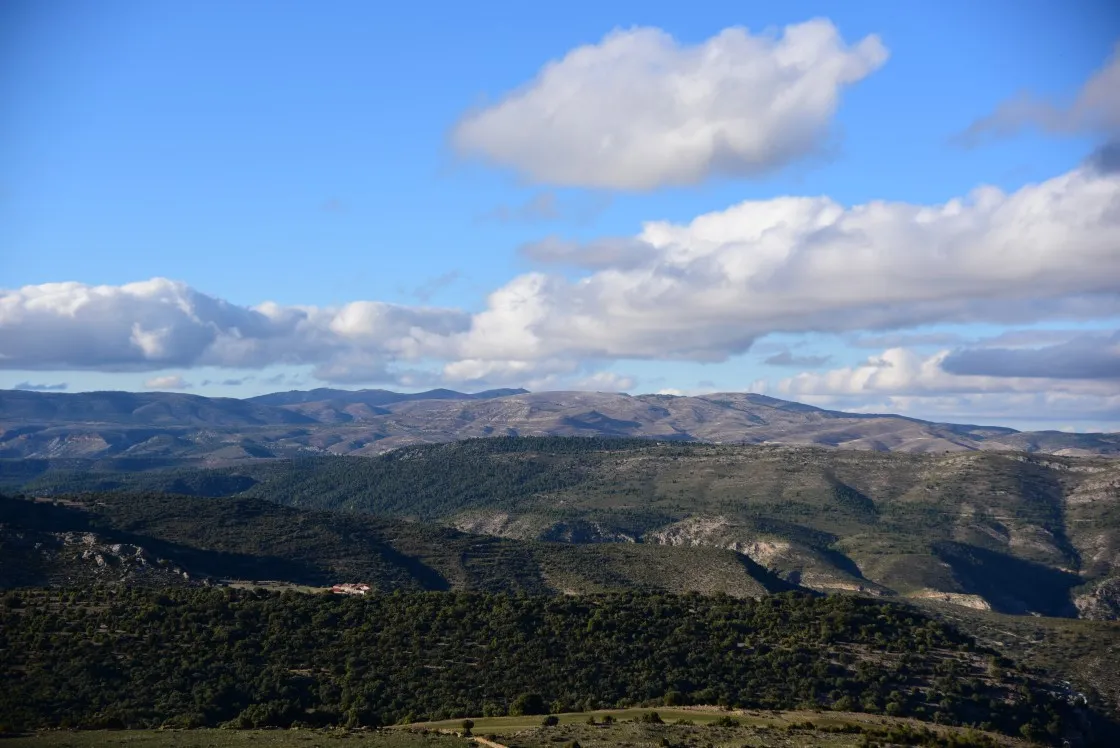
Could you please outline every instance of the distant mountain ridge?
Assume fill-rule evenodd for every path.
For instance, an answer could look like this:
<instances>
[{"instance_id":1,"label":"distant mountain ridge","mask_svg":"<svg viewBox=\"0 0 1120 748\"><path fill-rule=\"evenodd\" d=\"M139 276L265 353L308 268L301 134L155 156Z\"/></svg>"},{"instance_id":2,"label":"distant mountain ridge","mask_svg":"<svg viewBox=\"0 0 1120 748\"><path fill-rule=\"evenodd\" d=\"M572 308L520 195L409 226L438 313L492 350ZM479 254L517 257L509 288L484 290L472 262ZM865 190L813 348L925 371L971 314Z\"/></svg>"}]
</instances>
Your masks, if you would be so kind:
<instances>
[{"instance_id":1,"label":"distant mountain ridge","mask_svg":"<svg viewBox=\"0 0 1120 748\"><path fill-rule=\"evenodd\" d=\"M329 388L318 388L310 390L295 390L267 394L244 399L248 402L272 406L283 406L324 401L352 403L380 406L404 401L423 400L483 400L529 393L526 389L494 389L472 394L441 388L418 393L400 393L382 389L344 390Z\"/></svg>"},{"instance_id":2,"label":"distant mountain ridge","mask_svg":"<svg viewBox=\"0 0 1120 748\"><path fill-rule=\"evenodd\" d=\"M130 457L171 459L190 458L217 461L313 454L374 455L412 444L445 442L489 436L603 436L720 443L811 445L875 451L924 452L1007 450L1073 455L1120 455L1120 434L1072 434L1054 431L1022 432L1002 427L936 423L890 414L851 414L751 393L718 393L689 397L579 392L529 392L514 388L468 394L445 389L410 394L381 390L323 389L268 394L246 399L212 398L182 393L140 393L118 392L60 393L0 390L0 458Z\"/></svg>"}]
</instances>

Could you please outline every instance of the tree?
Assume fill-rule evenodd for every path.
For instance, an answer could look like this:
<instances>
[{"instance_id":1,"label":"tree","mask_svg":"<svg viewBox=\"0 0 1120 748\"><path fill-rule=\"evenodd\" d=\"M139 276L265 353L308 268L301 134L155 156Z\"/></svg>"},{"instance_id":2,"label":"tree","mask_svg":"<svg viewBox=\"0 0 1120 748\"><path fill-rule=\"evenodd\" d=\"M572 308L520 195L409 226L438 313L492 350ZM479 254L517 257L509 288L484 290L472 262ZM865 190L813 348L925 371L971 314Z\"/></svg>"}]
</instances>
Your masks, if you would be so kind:
<instances>
[{"instance_id":1,"label":"tree","mask_svg":"<svg viewBox=\"0 0 1120 748\"><path fill-rule=\"evenodd\" d=\"M475 724L472 719L464 719L461 724L463 731L463 737L469 737L472 735L471 731Z\"/></svg>"},{"instance_id":2,"label":"tree","mask_svg":"<svg viewBox=\"0 0 1120 748\"><path fill-rule=\"evenodd\" d=\"M559 718L554 715L547 715L542 721L542 726L549 727L553 727L559 724Z\"/></svg>"},{"instance_id":3,"label":"tree","mask_svg":"<svg viewBox=\"0 0 1120 748\"><path fill-rule=\"evenodd\" d=\"M509 712L511 716L518 716L543 714L547 712L547 708L543 698L540 694L534 693L524 693L515 698L510 707Z\"/></svg>"}]
</instances>

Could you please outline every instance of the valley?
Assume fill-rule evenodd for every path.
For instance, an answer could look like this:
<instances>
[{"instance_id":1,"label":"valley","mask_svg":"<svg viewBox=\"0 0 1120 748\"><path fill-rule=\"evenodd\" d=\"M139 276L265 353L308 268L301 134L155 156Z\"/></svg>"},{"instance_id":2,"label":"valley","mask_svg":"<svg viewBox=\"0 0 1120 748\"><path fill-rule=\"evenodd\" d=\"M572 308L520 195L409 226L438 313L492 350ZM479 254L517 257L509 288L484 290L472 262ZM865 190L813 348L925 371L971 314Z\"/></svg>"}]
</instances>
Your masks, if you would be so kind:
<instances>
[{"instance_id":1,"label":"valley","mask_svg":"<svg viewBox=\"0 0 1120 748\"><path fill-rule=\"evenodd\" d=\"M1120 614L1120 462L1109 453L1111 436L1077 435L1080 447L1031 435L1027 451L1008 449L1022 433L924 424L920 441L821 443L821 429L852 425L840 414L747 396L731 409L770 408L763 430L796 421L817 436L789 429L774 443L631 434L598 411L559 435L509 435L462 439L432 414L472 408L523 408L529 395L502 391L468 398L442 392L433 398L367 391L343 408L354 418L398 419L423 411L426 426L352 450L262 447L261 435L277 429L311 440L346 426L331 425L318 394L298 393L238 405L140 396L89 400L83 408L5 410L5 438L25 451L0 457L0 583L8 622L0 641L0 665L32 694L55 700L63 677L88 684L66 709L28 701L0 704L18 731L75 725L176 728L306 726L279 741L317 739L321 728L510 714L518 694L542 691L550 712L575 712L560 732L534 726L515 731L518 748L564 741L603 746L656 744L861 745L893 739L915 745L996 745L1105 735L1120 715ZM767 716L711 735L708 727L633 725L590 729L586 713L716 703L732 710L809 715L801 722ZM142 696L153 636L132 628L136 620L160 627L163 650L183 653L178 692L194 679L225 686L221 703L206 690ZM611 615L643 620L610 628L640 638L599 648L593 667L562 631L595 633ZM780 611L758 643L732 643L719 619ZM353 669L375 684L427 677L412 702L399 691L366 691L340 675ZM421 612L389 643L385 629L401 605ZM307 658L333 657L339 646L367 654L319 670ZM227 663L191 661L198 645L225 647ZM699 674L688 669L701 642L720 643ZM658 662L635 668L655 641L675 642ZM805 680L791 691L772 676L803 667ZM434 622L479 611L458 634ZM298 647L285 650L267 621L282 622ZM340 582L369 585L367 595L330 594ZM109 660L65 649L88 638ZM480 678L479 668L518 675L520 684ZM107 446L80 453L73 446L96 432ZM45 452L32 445L52 431L69 433ZM857 632L845 627L853 611L875 612ZM76 658L99 675L65 669L58 657ZM584 686L558 676L573 665L584 668ZM376 730L352 735L388 745L397 739ZM873 655L896 640L903 659ZM148 448L122 447L146 428ZM113 698L94 697L98 684L113 683ZM500 653L502 637L529 649ZM933 428L956 446L927 441ZM744 649L745 660L733 665L726 652Z\"/></svg>"},{"instance_id":2,"label":"valley","mask_svg":"<svg viewBox=\"0 0 1120 748\"><path fill-rule=\"evenodd\" d=\"M742 581L746 564L754 580L763 571L779 582L823 592L851 592L905 599L940 601L1005 613L1116 619L1120 573L1120 463L1108 458L984 452L913 454L779 446L712 445L609 438L501 438L403 448L375 458L336 457L246 461L223 467L156 463L143 470L116 461L0 461L0 483L9 493L63 499L93 492L113 495L98 510L110 527L132 533L159 530L159 541L196 544L200 528L223 527L222 548L231 552L255 542L264 517L284 506L310 524L408 527L401 536L435 538L454 532L490 553L534 559L514 565L532 571L537 589L585 591L633 584L644 574L652 585L683 591L721 588L737 593L755 588ZM196 519L217 512L223 515L203 524ZM285 558L290 546L282 545L271 553ZM599 581L573 570L594 569Z\"/></svg>"}]
</instances>

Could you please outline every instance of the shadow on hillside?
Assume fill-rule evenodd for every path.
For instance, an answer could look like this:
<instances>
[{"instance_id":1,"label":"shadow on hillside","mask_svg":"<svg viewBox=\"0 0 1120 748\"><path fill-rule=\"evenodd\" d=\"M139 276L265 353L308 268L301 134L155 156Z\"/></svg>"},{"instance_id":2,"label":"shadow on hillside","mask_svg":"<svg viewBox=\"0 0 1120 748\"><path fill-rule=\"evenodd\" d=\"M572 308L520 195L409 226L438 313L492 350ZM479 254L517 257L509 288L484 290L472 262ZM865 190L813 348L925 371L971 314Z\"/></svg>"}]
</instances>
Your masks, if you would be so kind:
<instances>
[{"instance_id":1,"label":"shadow on hillside","mask_svg":"<svg viewBox=\"0 0 1120 748\"><path fill-rule=\"evenodd\" d=\"M280 579L294 583L316 586L333 583L333 574L313 564L270 556L207 550L113 528L97 515L73 506L0 497L0 522L17 530L54 533L76 532L96 534L101 542L130 544L141 547L154 556L172 561L193 575L220 578L264 579ZM36 584L35 579L24 580L21 576L20 583Z\"/></svg>"},{"instance_id":2,"label":"shadow on hillside","mask_svg":"<svg viewBox=\"0 0 1120 748\"><path fill-rule=\"evenodd\" d=\"M951 567L954 577L971 593L982 595L997 612L1021 615L1032 613L1057 617L1077 617L1077 612L1071 600L1070 590L1084 582L1078 575L987 549L946 540L934 545L934 554Z\"/></svg>"},{"instance_id":3,"label":"shadow on hillside","mask_svg":"<svg viewBox=\"0 0 1120 748\"><path fill-rule=\"evenodd\" d=\"M776 574L757 563L744 554L736 553L736 557L747 573L751 577L765 588L769 593L777 593L795 591L816 595L820 594L798 584L783 579Z\"/></svg>"}]
</instances>

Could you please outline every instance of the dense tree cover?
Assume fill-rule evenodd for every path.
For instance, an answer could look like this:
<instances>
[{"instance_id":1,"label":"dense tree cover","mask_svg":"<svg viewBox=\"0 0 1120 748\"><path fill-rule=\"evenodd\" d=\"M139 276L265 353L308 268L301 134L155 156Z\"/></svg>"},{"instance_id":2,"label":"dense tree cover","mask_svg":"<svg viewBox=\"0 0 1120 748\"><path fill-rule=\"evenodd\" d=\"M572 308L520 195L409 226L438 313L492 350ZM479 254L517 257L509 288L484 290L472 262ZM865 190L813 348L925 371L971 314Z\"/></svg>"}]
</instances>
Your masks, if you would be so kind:
<instances>
[{"instance_id":1,"label":"dense tree cover","mask_svg":"<svg viewBox=\"0 0 1120 748\"><path fill-rule=\"evenodd\" d=\"M448 528L346 513L312 512L285 507L257 499L203 499L169 494L82 494L61 504L0 497L0 587L55 584L90 579L90 573L113 573L114 568L101 569L79 555L59 558L36 576L37 540L58 542L51 536L36 537L35 533L94 533L104 544L125 543L143 547L151 556L172 562L188 570L194 578L273 580L320 586L347 581L363 581L382 591L462 588L491 591L548 592L533 554L535 545L462 533ZM122 570L113 579L142 583ZM25 536L16 543L10 533Z\"/></svg>"},{"instance_id":2,"label":"dense tree cover","mask_svg":"<svg viewBox=\"0 0 1120 748\"><path fill-rule=\"evenodd\" d=\"M291 505L330 509L349 508L375 513L415 514L422 517L438 516L480 503L509 502L543 491L554 490L578 484L605 453L621 452L644 453L680 452L687 448L644 439L601 437L494 437L401 448L377 457L313 456L244 464L226 468L205 468L188 459L180 469L157 461L125 464L118 460L22 460L0 459L0 486L35 493L57 494L84 491L154 491L213 497L244 493Z\"/></svg>"},{"instance_id":3,"label":"dense tree cover","mask_svg":"<svg viewBox=\"0 0 1120 748\"><path fill-rule=\"evenodd\" d=\"M429 519L445 517L470 508L514 508L532 496L574 487L585 481L605 453L618 450L637 451L656 449L656 445L646 440L600 438L502 437L404 448L375 458L311 458L292 460L276 466L271 473L246 493L288 505L349 510Z\"/></svg>"},{"instance_id":4,"label":"dense tree cover","mask_svg":"<svg viewBox=\"0 0 1120 748\"><path fill-rule=\"evenodd\" d=\"M717 597L631 594L572 598L453 593L398 593L361 598L225 589L149 589L119 588L8 592L0 608L0 714L7 727L208 725L375 724L522 711L562 711L661 703L701 703L763 708L815 707L877 712L1045 736L1057 736L1073 720L1064 701L952 629L904 606L848 597L824 599L789 593L754 601Z\"/></svg>"},{"instance_id":5,"label":"dense tree cover","mask_svg":"<svg viewBox=\"0 0 1120 748\"><path fill-rule=\"evenodd\" d=\"M164 494L84 494L64 500L38 501L0 497L0 588L118 582L137 585L197 584L203 580L274 580L321 587L340 582L364 582L381 591L449 589L540 594L559 591L602 592L630 589L713 592L752 596L795 588L741 555L729 550L622 543L573 544L513 540L465 533L441 526L357 514L298 510L255 499L208 499ZM147 567L136 566L135 559L118 559L106 549L120 542L145 549ZM152 572L175 567L189 572L189 580ZM101 549L84 543L92 534ZM91 554L100 550L107 565Z\"/></svg>"}]
</instances>

